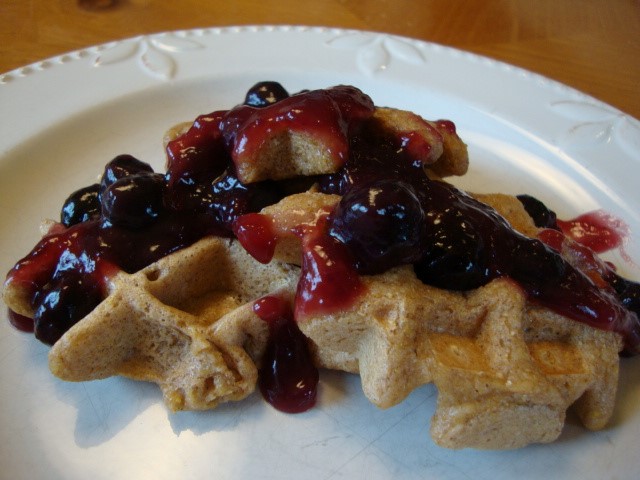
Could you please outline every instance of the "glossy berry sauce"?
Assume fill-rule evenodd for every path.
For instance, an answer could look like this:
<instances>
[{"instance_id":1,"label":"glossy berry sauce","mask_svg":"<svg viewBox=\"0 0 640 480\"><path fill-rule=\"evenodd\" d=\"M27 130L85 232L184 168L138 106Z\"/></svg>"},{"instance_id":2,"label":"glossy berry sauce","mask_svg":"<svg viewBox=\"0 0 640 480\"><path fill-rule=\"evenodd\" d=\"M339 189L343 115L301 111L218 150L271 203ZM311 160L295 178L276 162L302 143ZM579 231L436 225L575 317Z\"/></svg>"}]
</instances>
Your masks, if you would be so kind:
<instances>
[{"instance_id":1,"label":"glossy berry sauce","mask_svg":"<svg viewBox=\"0 0 640 480\"><path fill-rule=\"evenodd\" d=\"M279 410L289 413L297 413L306 411L315 405L319 378L318 370L314 365L307 347L306 338L300 331L295 321L289 301L278 296L266 296L256 301L253 305L253 311L269 325L269 338L259 374L259 386L262 394L269 403Z\"/></svg>"},{"instance_id":2,"label":"glossy berry sauce","mask_svg":"<svg viewBox=\"0 0 640 480\"><path fill-rule=\"evenodd\" d=\"M629 233L628 226L622 220L602 211L589 212L570 220L561 220L539 200L529 195L519 195L519 199L538 227L542 228L538 238L558 252L573 266L590 279L596 288L602 289L604 295L615 295L618 301L628 311L619 315L621 326L615 329L625 333L627 348L626 354L637 354L640 343L640 334L637 324L637 317L640 313L640 285L618 275L613 265L600 259L596 254L622 246Z\"/></svg>"},{"instance_id":3,"label":"glossy berry sauce","mask_svg":"<svg viewBox=\"0 0 640 480\"><path fill-rule=\"evenodd\" d=\"M518 198L539 228L548 228L562 231L565 236L597 253L602 253L622 246L629 233L629 228L624 221L601 210L589 212L569 220L558 219L555 213L549 209L539 200L529 195L519 195Z\"/></svg>"},{"instance_id":4,"label":"glossy berry sauce","mask_svg":"<svg viewBox=\"0 0 640 480\"><path fill-rule=\"evenodd\" d=\"M283 182L260 182L245 186L238 180L233 162L225 144L225 137L236 137L235 125L223 125L225 117L232 112L216 112L198 117L191 127L167 146L168 169L165 175L155 173L150 165L126 154L117 156L106 165L100 183L79 189L68 197L61 210L61 221L8 274L7 281L16 284L28 294L34 314L35 337L48 344L54 344L62 334L94 308L106 296L108 279L118 271L134 272L181 248L188 246L206 235L233 236L231 227L237 216L257 211L289 194L296 187ZM275 93L262 90L255 95L282 101L283 89ZM348 100L342 92L341 101L347 106Z\"/></svg>"},{"instance_id":5,"label":"glossy berry sauce","mask_svg":"<svg viewBox=\"0 0 640 480\"><path fill-rule=\"evenodd\" d=\"M598 285L541 240L528 238L516 232L494 210L447 183L429 180L417 167L418 163L393 140L372 151L376 138L353 139L351 157L341 172L325 183L326 190L343 195L328 233L346 242L358 260L355 264L362 273L375 272L405 263L413 263L416 274L425 283L450 290L466 290L479 287L496 278L506 276L516 281L531 299L563 315L602 329L617 331L625 336L627 352L637 352L640 346L637 341L640 330L637 305L639 286L609 272Z\"/></svg>"},{"instance_id":6,"label":"glossy berry sauce","mask_svg":"<svg viewBox=\"0 0 640 480\"><path fill-rule=\"evenodd\" d=\"M64 202L59 225L9 272L7 282L18 282L30 295L36 337L50 345L105 297L108 279L120 269L131 273L207 235L236 236L259 261L269 262L278 239L256 212L290 194L305 190L313 180L322 192L339 194L343 197L334 210L318 217L316 224L300 226L294 233L302 239L303 262L294 311L297 320L315 312L331 312L346 307L365 292L360 275L380 273L401 264L412 264L419 279L430 285L455 290L470 290L504 275L516 281L531 299L575 320L624 334L628 353L640 351L638 284L620 278L611 268L593 268L585 272L559 254L565 241L530 239L517 233L492 209L446 183L430 180L423 171L421 158L428 154L431 147L410 131L396 137L383 137L365 127L374 110L371 100L354 87L334 87L290 96L278 83L262 82L248 92L244 104L228 111L218 111L198 117L188 130L167 144L167 173L162 175L131 155L120 155L107 164L101 182L75 192ZM243 183L237 169L251 161L265 139L286 130L306 132L315 136L333 157L337 172L308 179ZM531 205L540 225L558 233L562 225L543 204L520 198ZM440 120L436 126L455 134L455 124Z\"/></svg>"},{"instance_id":7,"label":"glossy berry sauce","mask_svg":"<svg viewBox=\"0 0 640 480\"><path fill-rule=\"evenodd\" d=\"M350 307L357 298L366 292L365 288L356 269L352 253L346 245L328 234L329 213L325 212L317 218L313 224L307 224L297 227L294 232L301 238L302 250L302 261L300 277L297 288L295 304L295 318L300 321L307 315L332 313Z\"/></svg>"},{"instance_id":8,"label":"glossy berry sauce","mask_svg":"<svg viewBox=\"0 0 640 480\"><path fill-rule=\"evenodd\" d=\"M89 313L105 298L109 279L119 271L134 272L207 235L238 236L260 261L268 262L273 254L275 239L260 215L252 214L290 194L307 190L314 179L294 179L278 182L270 181L242 184L235 168L259 148L262 139L286 130L308 130L322 140L338 165L347 161L349 133L374 112L370 98L353 87L337 87L292 97L276 82L260 82L247 93L245 104L229 111L218 111L199 116L187 130L167 145L167 171L165 175L156 174L149 165L129 155L119 155L107 164L100 182L78 190L68 197L62 208L60 222L9 272L7 281L15 283L28 292L35 315L34 321L10 311L10 322L21 330L35 330L35 336L45 343L53 344L74 324ZM267 400L283 412L302 412L314 406L319 373L311 361L305 338L298 328L290 305L278 297L265 297L254 303L254 312L269 324L269 340L260 377L260 389ZM332 278L325 275L320 290L331 290ZM251 231L252 246L245 231Z\"/></svg>"},{"instance_id":9,"label":"glossy berry sauce","mask_svg":"<svg viewBox=\"0 0 640 480\"><path fill-rule=\"evenodd\" d=\"M425 283L441 288L464 291L480 287L499 277L509 277L517 282L530 299L565 316L601 329L617 331L625 336L627 352L637 353L640 346L640 323L638 319L638 284L624 280L608 269L606 274L586 273L563 258L558 251L540 240L526 237L513 230L496 211L449 184L427 178L415 151L427 151L414 145L407 149L407 135L397 138L383 138L364 129L350 136L349 157L342 168L335 173L318 177L320 191L343 196L334 210L312 227L304 226L299 233L302 240L303 262L295 310L297 321L314 312L331 312L346 307L365 290L357 276L383 272L398 265L413 264L416 275ZM562 237L554 214L538 201L533 215L542 227L551 228ZM250 252L259 243L247 228L243 233L243 244L251 243Z\"/></svg>"},{"instance_id":10,"label":"glossy berry sauce","mask_svg":"<svg viewBox=\"0 0 640 480\"><path fill-rule=\"evenodd\" d=\"M349 134L359 126L360 122L370 117L374 111L374 106L370 98L353 87L339 86L328 89L311 91L301 95L294 95L273 103L263 108L256 108L249 105L240 106L229 112L221 122L222 134L235 165L250 164L258 157L256 153L269 139L277 136L284 131L312 133L315 141L330 155L336 168L346 163L349 151Z\"/></svg>"}]
</instances>

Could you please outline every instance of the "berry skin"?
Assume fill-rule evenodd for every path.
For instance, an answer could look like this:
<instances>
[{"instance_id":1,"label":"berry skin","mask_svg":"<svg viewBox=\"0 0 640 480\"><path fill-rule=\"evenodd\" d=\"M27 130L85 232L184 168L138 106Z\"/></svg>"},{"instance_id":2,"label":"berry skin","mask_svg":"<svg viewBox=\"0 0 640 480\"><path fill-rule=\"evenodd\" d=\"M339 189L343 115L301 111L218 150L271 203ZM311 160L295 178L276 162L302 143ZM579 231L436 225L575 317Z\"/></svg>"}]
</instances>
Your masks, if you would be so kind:
<instances>
[{"instance_id":1,"label":"berry skin","mask_svg":"<svg viewBox=\"0 0 640 480\"><path fill-rule=\"evenodd\" d=\"M103 191L112 184L119 179L129 176L142 173L153 173L152 167L148 164L139 160L131 155L127 154L121 154L112 159L105 167L101 182L101 191Z\"/></svg>"},{"instance_id":2,"label":"berry skin","mask_svg":"<svg viewBox=\"0 0 640 480\"><path fill-rule=\"evenodd\" d=\"M87 187L82 188L71 194L65 201L61 210L61 223L67 227L94 219L100 216L101 209L99 192L100 188L100 184L94 184Z\"/></svg>"},{"instance_id":3,"label":"berry skin","mask_svg":"<svg viewBox=\"0 0 640 480\"><path fill-rule=\"evenodd\" d=\"M489 279L490 270L487 265L487 260L481 235L471 223L462 220L459 229L452 230L448 226L440 230L435 230L431 236L423 257L414 267L416 274L424 283L449 290L469 290L485 284Z\"/></svg>"},{"instance_id":4,"label":"berry skin","mask_svg":"<svg viewBox=\"0 0 640 480\"><path fill-rule=\"evenodd\" d=\"M244 104L250 106L260 108L266 107L289 97L289 93L278 82L268 81L264 81L256 84L247 91Z\"/></svg>"},{"instance_id":5,"label":"berry skin","mask_svg":"<svg viewBox=\"0 0 640 480\"><path fill-rule=\"evenodd\" d=\"M187 131L168 143L166 148L167 158L167 170L166 175L169 188L209 184L224 171L231 161L225 149L220 128L220 123L224 117L225 111L218 111L199 116Z\"/></svg>"},{"instance_id":6,"label":"berry skin","mask_svg":"<svg viewBox=\"0 0 640 480\"><path fill-rule=\"evenodd\" d=\"M523 194L517 196L517 197L529 215L533 220L535 225L540 228L547 228L558 229L556 213L551 210L542 202L531 195Z\"/></svg>"},{"instance_id":7,"label":"berry skin","mask_svg":"<svg viewBox=\"0 0 640 480\"><path fill-rule=\"evenodd\" d=\"M335 209L329 230L329 234L349 247L356 260L356 267L360 273L371 274L380 273L400 264L412 263L420 258L425 226L423 209L413 187L407 183L396 180L379 180L354 187L348 191Z\"/></svg>"},{"instance_id":8,"label":"berry skin","mask_svg":"<svg viewBox=\"0 0 640 480\"><path fill-rule=\"evenodd\" d=\"M52 345L70 328L94 309L101 301L103 297L100 287L91 277L74 270L64 272L37 295L35 300L36 310L34 317L35 336L45 344Z\"/></svg>"},{"instance_id":9,"label":"berry skin","mask_svg":"<svg viewBox=\"0 0 640 480\"><path fill-rule=\"evenodd\" d=\"M106 188L101 194L102 212L103 219L112 224L131 229L139 229L154 223L164 210L163 196L165 187L164 176L159 174L142 174L122 177Z\"/></svg>"}]
</instances>

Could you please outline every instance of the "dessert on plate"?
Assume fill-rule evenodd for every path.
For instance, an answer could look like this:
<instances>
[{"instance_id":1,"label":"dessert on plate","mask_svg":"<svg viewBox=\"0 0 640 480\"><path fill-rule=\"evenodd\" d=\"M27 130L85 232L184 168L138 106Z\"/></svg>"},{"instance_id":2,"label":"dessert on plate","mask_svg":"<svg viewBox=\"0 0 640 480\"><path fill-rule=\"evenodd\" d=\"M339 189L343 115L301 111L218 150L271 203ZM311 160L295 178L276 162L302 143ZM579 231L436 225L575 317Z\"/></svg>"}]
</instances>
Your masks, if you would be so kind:
<instances>
[{"instance_id":1,"label":"dessert on plate","mask_svg":"<svg viewBox=\"0 0 640 480\"><path fill-rule=\"evenodd\" d=\"M229 110L215 111L169 129L164 139L168 166L163 175L129 154L118 155L107 164L99 183L77 190L63 203L60 222L48 222L42 241L8 273L3 293L13 323L50 345L49 368L61 380L82 381L118 375L157 383L170 410L208 410L223 402L245 398L259 388L266 400L282 411L302 412L314 406L320 368L359 373L366 398L382 409L400 403L415 387L433 382L438 390L437 408L431 423L431 436L441 446L503 449L556 440L571 407L588 429L604 429L614 409L620 355L640 352L639 285L620 276L590 248L572 239L568 225L534 197L465 193L443 179L467 173L468 153L451 120L428 121L411 112L374 105L371 98L353 86L339 86L290 95L278 82L261 82L248 90L244 103Z\"/></svg>"}]
</instances>

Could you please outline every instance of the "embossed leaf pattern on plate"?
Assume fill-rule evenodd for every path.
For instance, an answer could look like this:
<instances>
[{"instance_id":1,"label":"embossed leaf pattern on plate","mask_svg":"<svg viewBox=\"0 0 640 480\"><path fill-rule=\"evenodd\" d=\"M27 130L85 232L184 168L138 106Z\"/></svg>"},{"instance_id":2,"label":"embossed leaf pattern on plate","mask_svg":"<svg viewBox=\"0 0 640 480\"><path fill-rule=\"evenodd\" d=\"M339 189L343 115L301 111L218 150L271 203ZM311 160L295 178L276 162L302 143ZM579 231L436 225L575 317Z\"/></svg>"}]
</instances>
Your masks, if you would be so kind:
<instances>
[{"instance_id":1,"label":"embossed leaf pattern on plate","mask_svg":"<svg viewBox=\"0 0 640 480\"><path fill-rule=\"evenodd\" d=\"M351 32L335 36L325 43L334 48L356 50L356 63L360 71L370 75L387 69L393 60L397 60L418 65L426 63L426 58L420 48L409 40L384 35L356 32Z\"/></svg>"},{"instance_id":2,"label":"embossed leaf pattern on plate","mask_svg":"<svg viewBox=\"0 0 640 480\"><path fill-rule=\"evenodd\" d=\"M102 50L94 60L94 66L103 66L110 65L136 58L143 72L161 80L169 80L175 75L176 62L172 54L205 48L202 44L193 40L172 34L162 34L150 36L141 36L127 41L119 42Z\"/></svg>"},{"instance_id":3,"label":"embossed leaf pattern on plate","mask_svg":"<svg viewBox=\"0 0 640 480\"><path fill-rule=\"evenodd\" d=\"M555 112L568 119L577 120L575 124L565 131L560 140L560 146L571 148L588 148L604 144L616 143L636 158L640 149L640 123L631 117L610 107L592 102L567 100L552 102L551 107Z\"/></svg>"}]
</instances>

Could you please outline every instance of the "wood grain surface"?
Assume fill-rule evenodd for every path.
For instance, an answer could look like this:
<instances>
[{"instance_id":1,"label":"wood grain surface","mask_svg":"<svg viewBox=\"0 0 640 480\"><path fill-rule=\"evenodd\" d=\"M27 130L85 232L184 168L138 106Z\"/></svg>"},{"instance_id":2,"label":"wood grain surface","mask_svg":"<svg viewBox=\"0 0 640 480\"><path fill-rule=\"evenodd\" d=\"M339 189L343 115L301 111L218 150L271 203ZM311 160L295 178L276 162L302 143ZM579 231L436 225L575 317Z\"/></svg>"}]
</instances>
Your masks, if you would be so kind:
<instances>
[{"instance_id":1,"label":"wood grain surface","mask_svg":"<svg viewBox=\"0 0 640 480\"><path fill-rule=\"evenodd\" d=\"M460 48L517 65L567 84L596 97L640 119L640 0L258 0L190 0L178 1L146 0L0 0L0 72L4 72L68 51L140 34L201 27L258 24L288 24L341 27L393 33Z\"/></svg>"}]
</instances>

